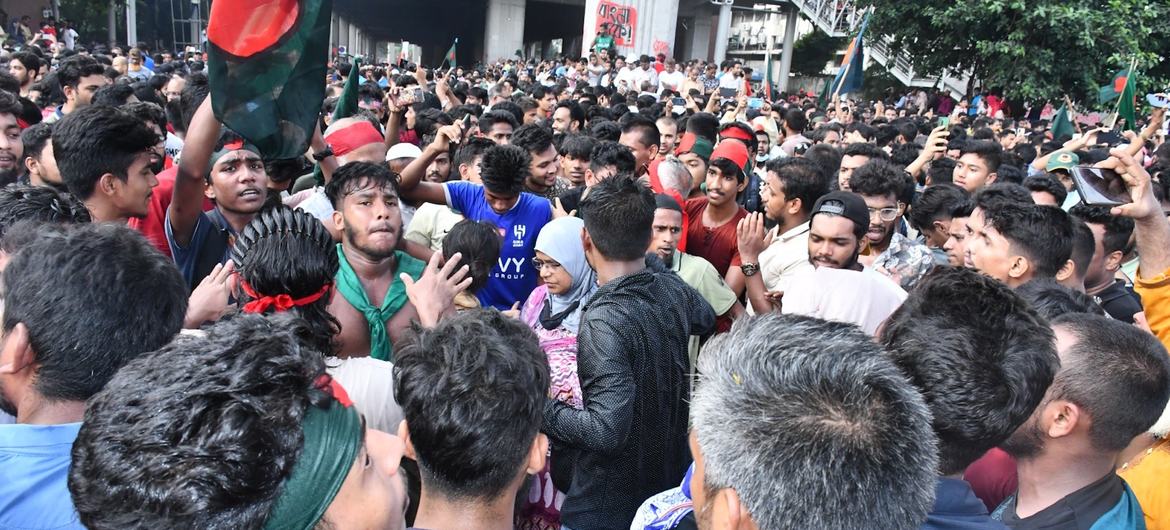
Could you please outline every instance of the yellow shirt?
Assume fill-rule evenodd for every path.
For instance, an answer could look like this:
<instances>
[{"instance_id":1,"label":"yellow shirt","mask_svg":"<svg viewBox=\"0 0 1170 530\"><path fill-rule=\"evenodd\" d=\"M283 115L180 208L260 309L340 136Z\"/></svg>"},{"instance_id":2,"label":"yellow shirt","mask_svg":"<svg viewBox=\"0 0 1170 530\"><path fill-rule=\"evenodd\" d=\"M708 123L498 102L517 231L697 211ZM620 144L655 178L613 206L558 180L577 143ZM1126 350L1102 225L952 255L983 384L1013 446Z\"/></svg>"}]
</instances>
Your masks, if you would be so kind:
<instances>
[{"instance_id":1,"label":"yellow shirt","mask_svg":"<svg viewBox=\"0 0 1170 530\"><path fill-rule=\"evenodd\" d=\"M1147 530L1170 530L1170 467L1170 444L1167 439L1163 438L1119 469L1117 473L1123 478L1133 491L1143 511Z\"/></svg>"},{"instance_id":2,"label":"yellow shirt","mask_svg":"<svg viewBox=\"0 0 1170 530\"><path fill-rule=\"evenodd\" d=\"M1147 322L1151 330L1165 346L1170 349L1170 268L1152 279L1145 280L1141 278L1140 270L1134 285L1134 289L1141 298L1142 304Z\"/></svg>"}]
</instances>

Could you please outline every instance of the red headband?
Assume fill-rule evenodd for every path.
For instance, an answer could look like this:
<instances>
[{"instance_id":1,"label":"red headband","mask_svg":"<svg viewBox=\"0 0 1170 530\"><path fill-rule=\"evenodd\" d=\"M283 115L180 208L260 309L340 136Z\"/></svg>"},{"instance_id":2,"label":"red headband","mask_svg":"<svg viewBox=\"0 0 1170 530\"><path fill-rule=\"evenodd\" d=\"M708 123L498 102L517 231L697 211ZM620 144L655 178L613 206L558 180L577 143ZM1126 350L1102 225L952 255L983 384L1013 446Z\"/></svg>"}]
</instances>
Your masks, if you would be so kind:
<instances>
[{"instance_id":1,"label":"red headband","mask_svg":"<svg viewBox=\"0 0 1170 530\"><path fill-rule=\"evenodd\" d=\"M347 127L334 131L326 136L325 140L330 146L335 156L342 156L366 145L384 142L383 137L372 124L364 120L360 120Z\"/></svg>"},{"instance_id":2,"label":"red headband","mask_svg":"<svg viewBox=\"0 0 1170 530\"><path fill-rule=\"evenodd\" d=\"M261 296L245 281L241 277L240 285L244 292L254 299L243 307L244 313L262 313L271 307L278 312L286 311L294 307L304 306L317 301L327 294L333 283L328 283L315 293L295 300L289 294L281 294L273 296Z\"/></svg>"},{"instance_id":3,"label":"red headband","mask_svg":"<svg viewBox=\"0 0 1170 530\"><path fill-rule=\"evenodd\" d=\"M729 126L720 131L719 135L721 139L733 138L748 142L752 142L755 138L747 132L736 126Z\"/></svg>"}]
</instances>

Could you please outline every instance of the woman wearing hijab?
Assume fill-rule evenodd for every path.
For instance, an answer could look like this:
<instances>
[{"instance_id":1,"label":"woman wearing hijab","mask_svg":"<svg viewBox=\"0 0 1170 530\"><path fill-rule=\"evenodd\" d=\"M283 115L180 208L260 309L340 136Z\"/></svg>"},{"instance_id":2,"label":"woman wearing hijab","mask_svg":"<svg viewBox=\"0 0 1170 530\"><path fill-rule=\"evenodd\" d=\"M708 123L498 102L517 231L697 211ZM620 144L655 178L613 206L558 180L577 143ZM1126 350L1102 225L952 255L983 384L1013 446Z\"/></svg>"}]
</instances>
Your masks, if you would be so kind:
<instances>
[{"instance_id":1,"label":"woman wearing hijab","mask_svg":"<svg viewBox=\"0 0 1170 530\"><path fill-rule=\"evenodd\" d=\"M543 281L531 294L521 309L520 319L536 333L542 349L548 357L551 379L550 396L578 409L583 409L582 393L577 371L577 334L583 308L597 287L595 273L587 262L581 240L583 221L575 217L564 217L552 221L543 227L536 240L534 266ZM533 481L527 504L518 515L518 529L557 529L560 525L560 514L556 507L563 501L564 494L553 486L550 470L546 469L537 475ZM550 458L551 465L561 466L551 461L559 457L563 461L569 456L559 453Z\"/></svg>"}]
</instances>

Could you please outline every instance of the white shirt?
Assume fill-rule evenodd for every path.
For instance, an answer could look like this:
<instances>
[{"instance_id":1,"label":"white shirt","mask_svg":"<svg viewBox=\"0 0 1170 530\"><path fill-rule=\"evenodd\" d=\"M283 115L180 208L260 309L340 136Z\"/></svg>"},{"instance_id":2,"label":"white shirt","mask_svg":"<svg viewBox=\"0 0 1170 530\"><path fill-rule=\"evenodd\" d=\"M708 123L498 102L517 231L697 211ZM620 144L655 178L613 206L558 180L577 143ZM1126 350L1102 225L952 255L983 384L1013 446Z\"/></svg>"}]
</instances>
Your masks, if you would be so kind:
<instances>
[{"instance_id":1,"label":"white shirt","mask_svg":"<svg viewBox=\"0 0 1170 530\"><path fill-rule=\"evenodd\" d=\"M680 91L683 83L686 79L686 75L681 72L665 72L659 74L660 88L665 90Z\"/></svg>"},{"instance_id":2,"label":"white shirt","mask_svg":"<svg viewBox=\"0 0 1170 530\"><path fill-rule=\"evenodd\" d=\"M393 363L368 357L357 357L342 359L330 356L325 362L327 371L345 390L359 412L365 416L368 428L396 434L399 425L404 418L403 411L394 399L393 370Z\"/></svg>"},{"instance_id":3,"label":"white shirt","mask_svg":"<svg viewBox=\"0 0 1170 530\"><path fill-rule=\"evenodd\" d=\"M761 278L767 291L787 292L789 285L794 277L815 269L808 260L808 235L811 223L806 222L774 237L772 243L759 254L759 263ZM754 309L750 304L750 299L747 310L750 314L754 314ZM777 226L773 231L779 230Z\"/></svg>"},{"instance_id":4,"label":"white shirt","mask_svg":"<svg viewBox=\"0 0 1170 530\"><path fill-rule=\"evenodd\" d=\"M782 313L804 315L832 321L856 324L869 335L875 335L882 324L905 300L907 293L887 277L867 268L863 271L821 267L794 277L782 300Z\"/></svg>"}]
</instances>

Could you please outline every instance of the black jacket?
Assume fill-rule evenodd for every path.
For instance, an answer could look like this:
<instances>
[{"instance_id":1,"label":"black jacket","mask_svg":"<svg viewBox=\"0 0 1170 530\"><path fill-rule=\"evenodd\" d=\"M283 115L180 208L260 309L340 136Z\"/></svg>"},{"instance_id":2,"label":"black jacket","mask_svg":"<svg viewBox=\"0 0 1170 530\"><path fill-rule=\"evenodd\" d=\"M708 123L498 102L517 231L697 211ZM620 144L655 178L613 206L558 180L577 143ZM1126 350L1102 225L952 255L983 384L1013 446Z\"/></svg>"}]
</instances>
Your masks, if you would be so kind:
<instances>
[{"instance_id":1,"label":"black jacket","mask_svg":"<svg viewBox=\"0 0 1170 530\"><path fill-rule=\"evenodd\" d=\"M692 335L706 336L714 331L716 314L700 294L667 269L657 257L649 257L647 269L614 280L599 288L584 307L578 338L578 369L584 400L584 411L551 399L545 405L543 432L553 438L555 461L559 447L568 446L574 449L572 482L561 510L563 524L576 530L628 529L638 506L650 496L676 486L691 461L687 439L689 406L689 378L688 337Z\"/></svg>"}]
</instances>

